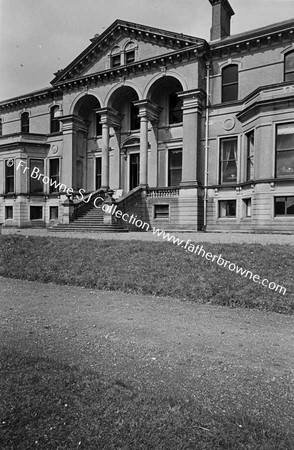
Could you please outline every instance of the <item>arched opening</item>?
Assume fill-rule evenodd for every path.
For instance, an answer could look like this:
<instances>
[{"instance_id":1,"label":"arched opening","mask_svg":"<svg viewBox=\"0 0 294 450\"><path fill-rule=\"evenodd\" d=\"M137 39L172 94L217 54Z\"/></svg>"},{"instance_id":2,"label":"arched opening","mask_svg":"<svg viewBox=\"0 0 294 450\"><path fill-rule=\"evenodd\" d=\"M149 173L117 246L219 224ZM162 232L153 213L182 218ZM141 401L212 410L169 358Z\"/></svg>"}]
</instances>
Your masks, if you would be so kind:
<instances>
[{"instance_id":1,"label":"arched opening","mask_svg":"<svg viewBox=\"0 0 294 450\"><path fill-rule=\"evenodd\" d=\"M162 108L159 117L159 125L166 125L164 126L172 125L181 124L183 120L182 101L177 94L183 91L183 88L181 84L176 78L169 76L164 76L154 82L149 91L147 97Z\"/></svg>"},{"instance_id":2,"label":"arched opening","mask_svg":"<svg viewBox=\"0 0 294 450\"><path fill-rule=\"evenodd\" d=\"M95 112L95 110L101 108L100 103L96 97L92 95L85 95L79 99L74 109L74 115L84 120L85 125L87 125L88 137L91 138L96 136L100 136L102 133L102 128L100 122L100 115Z\"/></svg>"},{"instance_id":3,"label":"arched opening","mask_svg":"<svg viewBox=\"0 0 294 450\"><path fill-rule=\"evenodd\" d=\"M74 160L73 165L73 184L74 184L73 188L77 190L81 188L87 189L87 152L93 150L97 150L97 139L93 139L102 135L102 127L100 123L100 115L96 113L96 110L102 108L99 101L95 96L87 94L80 98L76 104L73 111L75 130L73 145L73 156ZM91 169L89 166L88 169L91 175Z\"/></svg>"},{"instance_id":4,"label":"arched opening","mask_svg":"<svg viewBox=\"0 0 294 450\"><path fill-rule=\"evenodd\" d=\"M120 113L122 117L121 128L121 133L128 133L140 129L140 120L138 116L139 112L139 108L132 103L139 100L138 95L134 89L128 86L122 86L115 91L111 96L107 105Z\"/></svg>"}]
</instances>

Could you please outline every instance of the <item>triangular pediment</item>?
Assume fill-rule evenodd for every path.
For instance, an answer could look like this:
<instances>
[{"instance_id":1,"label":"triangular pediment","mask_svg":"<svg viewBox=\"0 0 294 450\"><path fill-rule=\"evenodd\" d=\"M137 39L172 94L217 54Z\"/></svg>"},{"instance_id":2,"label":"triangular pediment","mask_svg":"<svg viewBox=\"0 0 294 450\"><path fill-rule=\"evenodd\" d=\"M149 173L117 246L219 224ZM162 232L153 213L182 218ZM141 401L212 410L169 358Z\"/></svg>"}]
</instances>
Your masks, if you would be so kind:
<instances>
[{"instance_id":1,"label":"triangular pediment","mask_svg":"<svg viewBox=\"0 0 294 450\"><path fill-rule=\"evenodd\" d=\"M55 77L50 83L54 85L84 76L105 71L112 68L113 63L113 56L121 54L120 67L130 63L134 63L142 61L145 59L156 57L185 48L197 45L204 45L205 41L199 38L171 32L155 28L118 20L116 20L111 26L100 35L95 35L90 44L81 54L64 69L57 72ZM135 55L135 60L128 61L127 57L131 56L132 50Z\"/></svg>"}]
</instances>

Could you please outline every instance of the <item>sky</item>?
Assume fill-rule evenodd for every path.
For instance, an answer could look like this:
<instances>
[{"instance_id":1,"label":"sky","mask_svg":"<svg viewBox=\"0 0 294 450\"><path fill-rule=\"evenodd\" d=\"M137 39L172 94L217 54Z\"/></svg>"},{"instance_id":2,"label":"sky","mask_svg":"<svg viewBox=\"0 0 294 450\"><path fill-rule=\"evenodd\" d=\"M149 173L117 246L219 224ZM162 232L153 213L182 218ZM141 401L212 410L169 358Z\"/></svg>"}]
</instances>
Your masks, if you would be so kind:
<instances>
[{"instance_id":1,"label":"sky","mask_svg":"<svg viewBox=\"0 0 294 450\"><path fill-rule=\"evenodd\" d=\"M0 0L0 101L50 86L50 82L54 77L53 73L65 67L89 45L90 40L96 33L100 34L118 18L129 21L195 36L209 40L209 32L211 24L211 6L208 0L44 0ZM229 0L235 12L232 20L231 35L288 19L294 18L294 0Z\"/></svg>"}]
</instances>

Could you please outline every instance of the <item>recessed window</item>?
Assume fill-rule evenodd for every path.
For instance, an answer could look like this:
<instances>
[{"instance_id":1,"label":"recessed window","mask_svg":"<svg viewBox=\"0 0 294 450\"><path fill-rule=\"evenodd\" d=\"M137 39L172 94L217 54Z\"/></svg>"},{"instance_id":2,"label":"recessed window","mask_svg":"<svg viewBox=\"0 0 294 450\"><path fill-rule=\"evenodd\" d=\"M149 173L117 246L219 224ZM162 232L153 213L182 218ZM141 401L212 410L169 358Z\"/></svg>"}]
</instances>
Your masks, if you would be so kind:
<instances>
[{"instance_id":1,"label":"recessed window","mask_svg":"<svg viewBox=\"0 0 294 450\"><path fill-rule=\"evenodd\" d=\"M276 177L285 177L294 178L294 123L289 124L277 125L276 136Z\"/></svg>"},{"instance_id":2,"label":"recessed window","mask_svg":"<svg viewBox=\"0 0 294 450\"><path fill-rule=\"evenodd\" d=\"M0 118L0 136L4 135L3 134L2 123L2 118Z\"/></svg>"},{"instance_id":3,"label":"recessed window","mask_svg":"<svg viewBox=\"0 0 294 450\"><path fill-rule=\"evenodd\" d=\"M246 181L249 181L254 179L254 155L255 141L255 137L254 130L252 130L252 131L246 134L247 157L246 172Z\"/></svg>"},{"instance_id":4,"label":"recessed window","mask_svg":"<svg viewBox=\"0 0 294 450\"><path fill-rule=\"evenodd\" d=\"M56 106L52 106L50 110L50 133L55 133L60 131L60 123L58 119L59 115L59 106L55 105Z\"/></svg>"},{"instance_id":5,"label":"recessed window","mask_svg":"<svg viewBox=\"0 0 294 450\"><path fill-rule=\"evenodd\" d=\"M236 216L236 200L223 200L219 201L219 218L235 218Z\"/></svg>"},{"instance_id":6,"label":"recessed window","mask_svg":"<svg viewBox=\"0 0 294 450\"><path fill-rule=\"evenodd\" d=\"M30 220L42 220L43 216L43 210L42 206L31 206L30 209Z\"/></svg>"},{"instance_id":7,"label":"recessed window","mask_svg":"<svg viewBox=\"0 0 294 450\"><path fill-rule=\"evenodd\" d=\"M15 188L14 187L15 182L14 181L15 176L14 169L14 161L12 167L10 164L12 160L6 160L5 163L5 193L14 193ZM6 164L9 162L9 165Z\"/></svg>"},{"instance_id":8,"label":"recessed window","mask_svg":"<svg viewBox=\"0 0 294 450\"><path fill-rule=\"evenodd\" d=\"M132 130L136 130L140 129L140 119L138 115L139 115L139 108L132 103L130 105L130 129Z\"/></svg>"},{"instance_id":9,"label":"recessed window","mask_svg":"<svg viewBox=\"0 0 294 450\"><path fill-rule=\"evenodd\" d=\"M154 205L154 218L157 219L168 219L169 217L169 205L165 205L159 204L158 205Z\"/></svg>"},{"instance_id":10,"label":"recessed window","mask_svg":"<svg viewBox=\"0 0 294 450\"><path fill-rule=\"evenodd\" d=\"M131 50L131 51L126 52L126 64L130 64L134 62L135 60L135 50Z\"/></svg>"},{"instance_id":11,"label":"recessed window","mask_svg":"<svg viewBox=\"0 0 294 450\"><path fill-rule=\"evenodd\" d=\"M23 112L21 115L21 133L29 133L29 113L27 112Z\"/></svg>"},{"instance_id":12,"label":"recessed window","mask_svg":"<svg viewBox=\"0 0 294 450\"><path fill-rule=\"evenodd\" d=\"M100 189L102 184L102 159L103 158L99 157L97 158L96 159L96 190Z\"/></svg>"},{"instance_id":13,"label":"recessed window","mask_svg":"<svg viewBox=\"0 0 294 450\"><path fill-rule=\"evenodd\" d=\"M294 216L294 196L291 196L287 197L276 197L275 200L275 216Z\"/></svg>"},{"instance_id":14,"label":"recessed window","mask_svg":"<svg viewBox=\"0 0 294 450\"><path fill-rule=\"evenodd\" d=\"M237 179L237 137L232 137L234 138L229 138L221 139L220 145L221 149L220 154L220 184L231 183L236 183Z\"/></svg>"},{"instance_id":15,"label":"recessed window","mask_svg":"<svg viewBox=\"0 0 294 450\"><path fill-rule=\"evenodd\" d=\"M182 99L179 98L176 93L171 93L169 96L169 124L175 124L182 123L183 121Z\"/></svg>"},{"instance_id":16,"label":"recessed window","mask_svg":"<svg viewBox=\"0 0 294 450\"><path fill-rule=\"evenodd\" d=\"M285 69L284 76L284 80L287 81L293 81L294 79L294 50L286 55L285 56L284 71Z\"/></svg>"},{"instance_id":17,"label":"recessed window","mask_svg":"<svg viewBox=\"0 0 294 450\"><path fill-rule=\"evenodd\" d=\"M50 220L58 220L58 206L51 206L50 209Z\"/></svg>"},{"instance_id":18,"label":"recessed window","mask_svg":"<svg viewBox=\"0 0 294 450\"><path fill-rule=\"evenodd\" d=\"M244 217L251 217L252 213L251 215L251 198L246 198L248 199L243 199L244 209Z\"/></svg>"},{"instance_id":19,"label":"recessed window","mask_svg":"<svg viewBox=\"0 0 294 450\"><path fill-rule=\"evenodd\" d=\"M121 65L121 50L119 46L115 46L117 47L114 47L111 53L110 60L111 58L111 64L110 64L112 68L113 68L117 67Z\"/></svg>"},{"instance_id":20,"label":"recessed window","mask_svg":"<svg viewBox=\"0 0 294 450\"><path fill-rule=\"evenodd\" d=\"M234 64L227 66L222 70L222 102L228 102L238 100L238 65Z\"/></svg>"},{"instance_id":21,"label":"recessed window","mask_svg":"<svg viewBox=\"0 0 294 450\"><path fill-rule=\"evenodd\" d=\"M44 161L39 159L31 159L30 162L30 193L32 194L39 193L43 193L44 189L44 184L42 180L41 174L44 174Z\"/></svg>"},{"instance_id":22,"label":"recessed window","mask_svg":"<svg viewBox=\"0 0 294 450\"><path fill-rule=\"evenodd\" d=\"M59 158L49 159L49 170L50 176L49 174L50 182L50 193L58 192L59 190Z\"/></svg>"},{"instance_id":23,"label":"recessed window","mask_svg":"<svg viewBox=\"0 0 294 450\"><path fill-rule=\"evenodd\" d=\"M96 136L101 136L102 134L102 130L101 115L97 113L96 114L96 121L95 125L96 129L95 132Z\"/></svg>"},{"instance_id":24,"label":"recessed window","mask_svg":"<svg viewBox=\"0 0 294 450\"><path fill-rule=\"evenodd\" d=\"M13 206L6 206L5 209L5 220L13 219Z\"/></svg>"},{"instance_id":25,"label":"recessed window","mask_svg":"<svg viewBox=\"0 0 294 450\"><path fill-rule=\"evenodd\" d=\"M171 186L177 186L180 184L182 177L182 149L171 149L169 150L168 161L168 185Z\"/></svg>"},{"instance_id":26,"label":"recessed window","mask_svg":"<svg viewBox=\"0 0 294 450\"><path fill-rule=\"evenodd\" d=\"M137 48L136 44L132 41L131 41L127 43L124 49L125 57L125 64L130 64L134 62L136 57L136 48Z\"/></svg>"}]
</instances>

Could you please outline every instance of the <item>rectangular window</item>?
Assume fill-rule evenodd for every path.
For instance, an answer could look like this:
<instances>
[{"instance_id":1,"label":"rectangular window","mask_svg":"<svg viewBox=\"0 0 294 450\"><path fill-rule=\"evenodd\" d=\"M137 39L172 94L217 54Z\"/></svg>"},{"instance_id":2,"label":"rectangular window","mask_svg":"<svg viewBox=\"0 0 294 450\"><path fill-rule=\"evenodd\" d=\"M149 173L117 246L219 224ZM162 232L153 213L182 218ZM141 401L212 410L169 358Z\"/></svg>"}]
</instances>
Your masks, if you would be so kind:
<instances>
[{"instance_id":1,"label":"rectangular window","mask_svg":"<svg viewBox=\"0 0 294 450\"><path fill-rule=\"evenodd\" d=\"M5 209L5 220L12 219L13 219L13 206L6 206Z\"/></svg>"},{"instance_id":2,"label":"rectangular window","mask_svg":"<svg viewBox=\"0 0 294 450\"><path fill-rule=\"evenodd\" d=\"M129 64L134 62L135 60L135 51L130 51L126 53L126 64Z\"/></svg>"},{"instance_id":3,"label":"rectangular window","mask_svg":"<svg viewBox=\"0 0 294 450\"><path fill-rule=\"evenodd\" d=\"M50 209L50 220L57 220L58 218L58 206L51 206Z\"/></svg>"},{"instance_id":4,"label":"rectangular window","mask_svg":"<svg viewBox=\"0 0 294 450\"><path fill-rule=\"evenodd\" d=\"M291 197L276 197L275 200L275 216L294 216L294 196L289 196Z\"/></svg>"},{"instance_id":5,"label":"rectangular window","mask_svg":"<svg viewBox=\"0 0 294 450\"><path fill-rule=\"evenodd\" d=\"M255 137L254 130L246 134L247 148L247 156L246 177L246 181L249 181L254 179L254 157L255 141Z\"/></svg>"},{"instance_id":6,"label":"rectangular window","mask_svg":"<svg viewBox=\"0 0 294 450\"><path fill-rule=\"evenodd\" d=\"M111 67L117 67L121 65L121 55L119 54L115 55L114 54L111 58Z\"/></svg>"},{"instance_id":7,"label":"rectangular window","mask_svg":"<svg viewBox=\"0 0 294 450\"><path fill-rule=\"evenodd\" d=\"M102 134L102 124L100 123L101 119L101 115L97 113L96 114L96 136L101 136Z\"/></svg>"},{"instance_id":8,"label":"rectangular window","mask_svg":"<svg viewBox=\"0 0 294 450\"><path fill-rule=\"evenodd\" d=\"M238 65L233 64L224 68L222 72L222 102L228 102L238 100Z\"/></svg>"},{"instance_id":9,"label":"rectangular window","mask_svg":"<svg viewBox=\"0 0 294 450\"><path fill-rule=\"evenodd\" d=\"M154 218L157 219L168 219L169 217L169 205L165 205L159 204L158 205L154 205Z\"/></svg>"},{"instance_id":10,"label":"rectangular window","mask_svg":"<svg viewBox=\"0 0 294 450\"><path fill-rule=\"evenodd\" d=\"M15 182L14 181L15 176L14 173L14 162L12 166L9 165L8 167L7 163L11 160L6 160L5 163L5 193L14 193L15 188L14 187Z\"/></svg>"},{"instance_id":11,"label":"rectangular window","mask_svg":"<svg viewBox=\"0 0 294 450\"><path fill-rule=\"evenodd\" d=\"M221 200L223 201L219 201L219 218L235 218L236 216L236 200Z\"/></svg>"},{"instance_id":12,"label":"rectangular window","mask_svg":"<svg viewBox=\"0 0 294 450\"><path fill-rule=\"evenodd\" d=\"M245 199L243 200L244 206L244 217L251 217L252 213L251 215L251 198L247 198L249 199Z\"/></svg>"},{"instance_id":13,"label":"rectangular window","mask_svg":"<svg viewBox=\"0 0 294 450\"><path fill-rule=\"evenodd\" d=\"M55 158L57 159L50 159L49 162L49 170L50 176L49 174L50 182L50 193L58 192L59 190L59 185L58 187L59 181L59 158Z\"/></svg>"},{"instance_id":14,"label":"rectangular window","mask_svg":"<svg viewBox=\"0 0 294 450\"><path fill-rule=\"evenodd\" d=\"M171 149L170 151L169 149L168 166L168 185L171 186L177 186L180 184L182 177L182 149Z\"/></svg>"},{"instance_id":15,"label":"rectangular window","mask_svg":"<svg viewBox=\"0 0 294 450\"><path fill-rule=\"evenodd\" d=\"M221 139L220 165L220 184L227 183L236 183L237 179L237 137L232 138L227 138Z\"/></svg>"},{"instance_id":16,"label":"rectangular window","mask_svg":"<svg viewBox=\"0 0 294 450\"><path fill-rule=\"evenodd\" d=\"M99 157L97 158L96 159L96 190L100 189L102 184L102 159L103 158Z\"/></svg>"},{"instance_id":17,"label":"rectangular window","mask_svg":"<svg viewBox=\"0 0 294 450\"><path fill-rule=\"evenodd\" d=\"M43 210L42 206L31 206L30 209L30 220L42 220L43 214Z\"/></svg>"},{"instance_id":18,"label":"rectangular window","mask_svg":"<svg viewBox=\"0 0 294 450\"><path fill-rule=\"evenodd\" d=\"M282 178L294 178L294 123L289 124L277 125L276 136L276 178L284 177Z\"/></svg>"},{"instance_id":19,"label":"rectangular window","mask_svg":"<svg viewBox=\"0 0 294 450\"><path fill-rule=\"evenodd\" d=\"M178 124L183 122L183 112L182 107L183 103L182 99L178 97L176 93L171 93L169 96L169 124Z\"/></svg>"},{"instance_id":20,"label":"rectangular window","mask_svg":"<svg viewBox=\"0 0 294 450\"><path fill-rule=\"evenodd\" d=\"M139 130L140 128L140 118L138 117L139 113L139 108L132 103L131 102L130 120L130 129L133 130Z\"/></svg>"},{"instance_id":21,"label":"rectangular window","mask_svg":"<svg viewBox=\"0 0 294 450\"><path fill-rule=\"evenodd\" d=\"M21 133L29 133L29 113L27 112L25 112L21 114Z\"/></svg>"},{"instance_id":22,"label":"rectangular window","mask_svg":"<svg viewBox=\"0 0 294 450\"><path fill-rule=\"evenodd\" d=\"M39 178L40 174L44 174L44 160L35 159L31 159L30 162L30 172L31 176L34 170L34 174L38 174L36 179L35 177L30 176L30 192L31 194L38 193L43 193L44 191L44 184L41 176L39 181L38 176ZM39 169L39 172L36 170Z\"/></svg>"}]
</instances>

